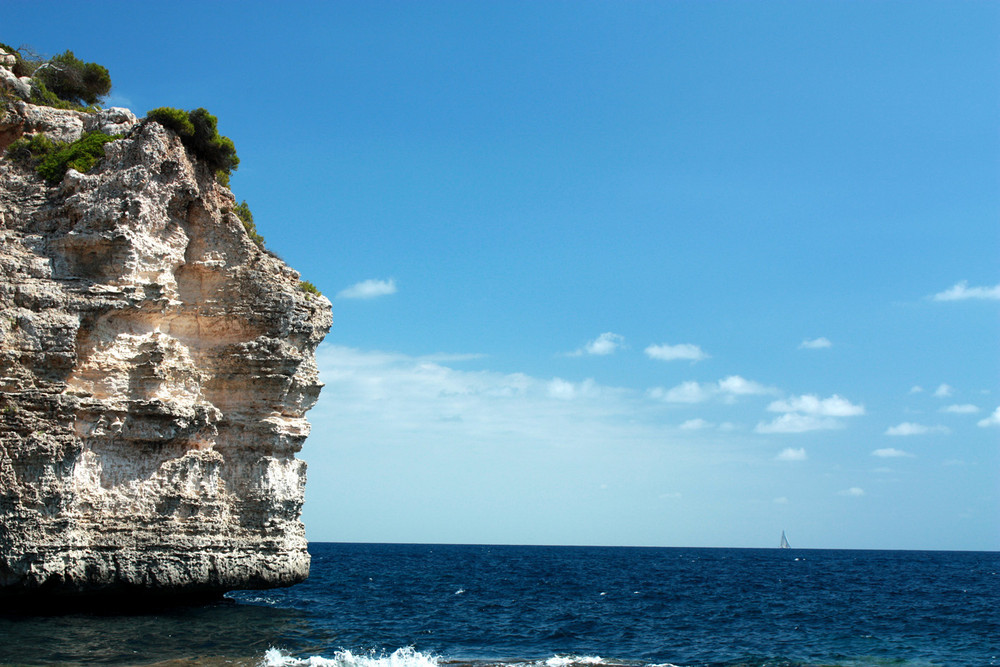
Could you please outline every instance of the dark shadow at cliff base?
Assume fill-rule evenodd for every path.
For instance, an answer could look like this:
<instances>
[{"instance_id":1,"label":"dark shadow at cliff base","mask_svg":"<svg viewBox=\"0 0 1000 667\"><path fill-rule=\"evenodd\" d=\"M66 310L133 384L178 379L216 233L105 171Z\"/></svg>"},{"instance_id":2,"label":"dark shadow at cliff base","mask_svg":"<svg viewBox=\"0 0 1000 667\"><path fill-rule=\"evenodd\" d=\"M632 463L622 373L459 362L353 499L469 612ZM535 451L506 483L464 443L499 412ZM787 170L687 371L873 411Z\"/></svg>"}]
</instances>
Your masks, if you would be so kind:
<instances>
[{"instance_id":1,"label":"dark shadow at cliff base","mask_svg":"<svg viewBox=\"0 0 1000 667\"><path fill-rule=\"evenodd\" d=\"M50 609L47 613L21 614L5 605L0 617L0 665L77 665L88 664L121 665L169 664L178 665L235 664L256 664L268 648L287 645L308 632L307 621L302 613L292 610L241 604L228 599L216 600L198 605L172 604L156 607L147 607L140 611L106 606L89 610Z\"/></svg>"},{"instance_id":2,"label":"dark shadow at cliff base","mask_svg":"<svg viewBox=\"0 0 1000 667\"><path fill-rule=\"evenodd\" d=\"M222 593L207 593L173 594L132 592L66 595L52 595L42 589L11 595L0 595L0 617L39 617L78 614L89 614L97 616L136 615L152 614L231 603Z\"/></svg>"}]
</instances>

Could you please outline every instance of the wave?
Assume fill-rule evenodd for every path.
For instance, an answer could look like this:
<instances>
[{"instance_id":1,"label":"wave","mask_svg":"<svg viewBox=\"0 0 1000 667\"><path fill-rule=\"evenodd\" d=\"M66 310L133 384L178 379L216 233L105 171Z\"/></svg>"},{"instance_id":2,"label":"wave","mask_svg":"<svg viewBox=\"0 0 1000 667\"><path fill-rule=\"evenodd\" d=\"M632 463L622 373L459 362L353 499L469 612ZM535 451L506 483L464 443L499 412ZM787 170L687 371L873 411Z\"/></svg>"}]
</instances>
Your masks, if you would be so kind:
<instances>
[{"instance_id":1,"label":"wave","mask_svg":"<svg viewBox=\"0 0 1000 667\"><path fill-rule=\"evenodd\" d=\"M608 661L598 656L576 655L555 655L546 659L534 661L444 660L439 657L423 653L411 647L398 649L390 654L370 652L365 654L356 654L348 650L336 651L331 658L316 656L298 658L288 654L277 648L268 649L264 657L263 667L453 667L461 665L480 667L630 667L620 661ZM646 666L648 667L677 667L669 663Z\"/></svg>"},{"instance_id":2,"label":"wave","mask_svg":"<svg viewBox=\"0 0 1000 667\"><path fill-rule=\"evenodd\" d=\"M332 658L313 656L306 658L295 658L275 648L268 649L264 658L264 667L440 667L440 661L437 657L422 653L411 647L398 649L390 654L377 654L373 652L366 654L356 654L348 650L341 650L334 653Z\"/></svg>"}]
</instances>

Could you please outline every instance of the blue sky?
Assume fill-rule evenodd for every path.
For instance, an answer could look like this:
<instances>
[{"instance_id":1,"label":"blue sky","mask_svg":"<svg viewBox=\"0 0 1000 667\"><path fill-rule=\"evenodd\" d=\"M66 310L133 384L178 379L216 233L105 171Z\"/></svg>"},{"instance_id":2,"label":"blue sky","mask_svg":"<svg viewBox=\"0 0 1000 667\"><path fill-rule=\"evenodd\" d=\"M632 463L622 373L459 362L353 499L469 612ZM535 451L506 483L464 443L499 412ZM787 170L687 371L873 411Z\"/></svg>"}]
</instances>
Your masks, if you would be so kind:
<instances>
[{"instance_id":1,"label":"blue sky","mask_svg":"<svg viewBox=\"0 0 1000 667\"><path fill-rule=\"evenodd\" d=\"M571 2L103 3L6 3L3 41L52 54L66 49L109 68L114 84L110 102L142 113L157 106L210 109L242 158L231 187L250 206L267 245L332 299L335 326L317 355L326 386L312 418L305 522L311 540L775 547L782 530L799 547L1000 549L1000 256L1000 4L981 2Z\"/></svg>"}]
</instances>

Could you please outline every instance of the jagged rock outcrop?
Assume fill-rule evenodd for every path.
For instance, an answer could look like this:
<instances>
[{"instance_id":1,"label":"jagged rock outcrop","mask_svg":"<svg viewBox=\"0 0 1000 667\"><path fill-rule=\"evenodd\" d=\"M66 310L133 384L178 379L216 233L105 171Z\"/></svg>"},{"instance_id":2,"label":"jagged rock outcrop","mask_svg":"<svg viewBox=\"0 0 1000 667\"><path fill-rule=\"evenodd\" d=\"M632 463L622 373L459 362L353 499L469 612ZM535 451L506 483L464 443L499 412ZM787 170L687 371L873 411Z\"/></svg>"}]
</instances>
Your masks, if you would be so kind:
<instances>
[{"instance_id":1,"label":"jagged rock outcrop","mask_svg":"<svg viewBox=\"0 0 1000 667\"><path fill-rule=\"evenodd\" d=\"M9 101L0 122L0 148L22 134L43 132L55 140L73 140L92 128L124 136L105 145L105 157L86 175L70 170L60 184L51 185L26 167L0 158L0 596L113 594L198 594L293 584L308 576L309 560L301 517L306 465L295 457L310 429L305 417L321 390L313 353L331 325L329 300L300 290L299 274L255 244L233 212L234 197L182 144L176 135L155 122L142 122L124 108L85 114Z\"/></svg>"}]
</instances>

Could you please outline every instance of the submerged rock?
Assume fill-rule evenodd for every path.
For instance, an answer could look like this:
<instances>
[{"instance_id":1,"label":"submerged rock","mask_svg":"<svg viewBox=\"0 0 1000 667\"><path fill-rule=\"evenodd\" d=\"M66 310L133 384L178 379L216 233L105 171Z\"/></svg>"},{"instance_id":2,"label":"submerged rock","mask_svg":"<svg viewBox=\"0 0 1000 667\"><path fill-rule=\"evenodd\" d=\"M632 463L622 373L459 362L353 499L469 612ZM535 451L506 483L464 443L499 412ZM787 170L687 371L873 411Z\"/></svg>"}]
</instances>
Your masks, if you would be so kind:
<instances>
[{"instance_id":1,"label":"submerged rock","mask_svg":"<svg viewBox=\"0 0 1000 667\"><path fill-rule=\"evenodd\" d=\"M310 430L305 416L320 392L314 352L331 325L329 300L300 290L299 274L254 243L233 211L234 197L183 145L173 132L119 108L92 113L59 110L13 101L0 122L0 138L39 131L64 142L95 128L124 135L104 146L105 157L86 175L71 169L55 186L8 158L0 159L0 597L161 594L166 596L212 594L239 588L262 588L294 584L308 576L309 560L301 517L306 465L295 457Z\"/></svg>"}]
</instances>

